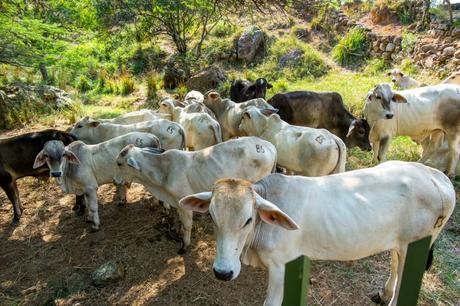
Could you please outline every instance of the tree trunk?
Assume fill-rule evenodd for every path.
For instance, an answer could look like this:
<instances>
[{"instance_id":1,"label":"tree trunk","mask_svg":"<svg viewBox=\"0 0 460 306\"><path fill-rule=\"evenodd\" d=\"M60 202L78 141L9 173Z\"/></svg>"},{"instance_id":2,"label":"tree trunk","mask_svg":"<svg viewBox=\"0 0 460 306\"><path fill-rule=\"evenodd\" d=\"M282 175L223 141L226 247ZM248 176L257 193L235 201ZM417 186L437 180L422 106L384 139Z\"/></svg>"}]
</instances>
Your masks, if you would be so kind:
<instances>
[{"instance_id":1,"label":"tree trunk","mask_svg":"<svg viewBox=\"0 0 460 306\"><path fill-rule=\"evenodd\" d=\"M49 81L48 74L46 67L44 63L40 63L39 66L39 70L42 76L44 84L48 84Z\"/></svg>"},{"instance_id":2,"label":"tree trunk","mask_svg":"<svg viewBox=\"0 0 460 306\"><path fill-rule=\"evenodd\" d=\"M444 0L444 2L442 3L446 4L447 9L449 14L449 25L452 26L453 24L453 15L452 8L450 0Z\"/></svg>"}]
</instances>

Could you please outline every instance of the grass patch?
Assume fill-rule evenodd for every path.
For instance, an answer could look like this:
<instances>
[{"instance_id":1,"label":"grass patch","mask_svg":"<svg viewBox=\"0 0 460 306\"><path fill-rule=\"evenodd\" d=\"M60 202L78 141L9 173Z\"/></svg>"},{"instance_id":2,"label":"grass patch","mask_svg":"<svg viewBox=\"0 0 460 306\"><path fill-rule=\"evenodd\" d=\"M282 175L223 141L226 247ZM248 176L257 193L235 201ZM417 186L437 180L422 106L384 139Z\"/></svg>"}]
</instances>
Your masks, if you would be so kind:
<instances>
[{"instance_id":1,"label":"grass patch","mask_svg":"<svg viewBox=\"0 0 460 306\"><path fill-rule=\"evenodd\" d=\"M367 41L365 31L362 29L355 27L348 31L348 32L339 42L332 51L332 56L335 61L341 65L346 66L357 64L361 63L367 58L368 54L369 45Z\"/></svg>"},{"instance_id":2,"label":"grass patch","mask_svg":"<svg viewBox=\"0 0 460 306\"><path fill-rule=\"evenodd\" d=\"M368 61L366 66L364 69L364 73L371 75L375 75L380 74L390 67L388 65L383 58L376 58Z\"/></svg>"}]
</instances>

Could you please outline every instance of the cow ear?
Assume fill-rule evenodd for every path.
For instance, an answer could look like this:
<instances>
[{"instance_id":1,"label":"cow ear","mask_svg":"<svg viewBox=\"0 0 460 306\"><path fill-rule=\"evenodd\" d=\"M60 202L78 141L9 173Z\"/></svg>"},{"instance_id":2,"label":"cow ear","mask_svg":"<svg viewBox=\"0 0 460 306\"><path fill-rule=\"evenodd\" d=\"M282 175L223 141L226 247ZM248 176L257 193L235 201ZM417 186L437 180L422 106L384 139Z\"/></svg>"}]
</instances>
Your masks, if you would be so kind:
<instances>
[{"instance_id":1,"label":"cow ear","mask_svg":"<svg viewBox=\"0 0 460 306\"><path fill-rule=\"evenodd\" d=\"M95 127L94 128L99 126L100 125L100 121L94 120L95 121L91 121L87 124L91 127Z\"/></svg>"},{"instance_id":2,"label":"cow ear","mask_svg":"<svg viewBox=\"0 0 460 306\"><path fill-rule=\"evenodd\" d=\"M138 162L131 156L127 158L127 164L133 168L139 171L141 170L141 168Z\"/></svg>"},{"instance_id":3,"label":"cow ear","mask_svg":"<svg viewBox=\"0 0 460 306\"><path fill-rule=\"evenodd\" d=\"M352 122L350 124L346 137L348 138L352 133L356 126L357 121L356 120L352 120Z\"/></svg>"},{"instance_id":4,"label":"cow ear","mask_svg":"<svg viewBox=\"0 0 460 306\"><path fill-rule=\"evenodd\" d=\"M403 72L399 72L399 74L402 78L404 75L404 73Z\"/></svg>"},{"instance_id":5,"label":"cow ear","mask_svg":"<svg viewBox=\"0 0 460 306\"><path fill-rule=\"evenodd\" d=\"M214 100L219 98L221 96L216 92L211 92L210 94L209 92L209 97Z\"/></svg>"},{"instance_id":6,"label":"cow ear","mask_svg":"<svg viewBox=\"0 0 460 306\"><path fill-rule=\"evenodd\" d=\"M393 93L392 101L398 103L407 103L407 102L406 98L401 95L397 93Z\"/></svg>"},{"instance_id":7,"label":"cow ear","mask_svg":"<svg viewBox=\"0 0 460 306\"><path fill-rule=\"evenodd\" d=\"M266 223L279 226L284 228L288 230L295 230L300 227L286 214L280 210L277 206L270 202L264 199L259 195L255 192L256 208L261 219Z\"/></svg>"},{"instance_id":8,"label":"cow ear","mask_svg":"<svg viewBox=\"0 0 460 306\"><path fill-rule=\"evenodd\" d=\"M261 109L260 111L263 115L268 117L269 116L278 112L278 109Z\"/></svg>"},{"instance_id":9,"label":"cow ear","mask_svg":"<svg viewBox=\"0 0 460 306\"><path fill-rule=\"evenodd\" d=\"M179 206L180 206L188 210L194 211L197 212L204 213L208 211L211 200L212 194L212 192L200 192L202 193L198 193L187 196L183 198L179 201Z\"/></svg>"},{"instance_id":10,"label":"cow ear","mask_svg":"<svg viewBox=\"0 0 460 306\"><path fill-rule=\"evenodd\" d=\"M270 83L267 83L267 87L268 89L272 89L273 87L274 86Z\"/></svg>"},{"instance_id":11,"label":"cow ear","mask_svg":"<svg viewBox=\"0 0 460 306\"><path fill-rule=\"evenodd\" d=\"M79 165L80 163L80 162L78 158L73 152L66 149L64 155L65 153L65 155L70 163L73 164Z\"/></svg>"},{"instance_id":12,"label":"cow ear","mask_svg":"<svg viewBox=\"0 0 460 306\"><path fill-rule=\"evenodd\" d=\"M246 118L251 119L251 115L249 111L245 111L243 114L243 117L248 117Z\"/></svg>"},{"instance_id":13,"label":"cow ear","mask_svg":"<svg viewBox=\"0 0 460 306\"><path fill-rule=\"evenodd\" d=\"M36 169L42 166L46 163L46 159L45 155L44 150L41 150L37 155L36 157L33 165L33 169Z\"/></svg>"}]
</instances>

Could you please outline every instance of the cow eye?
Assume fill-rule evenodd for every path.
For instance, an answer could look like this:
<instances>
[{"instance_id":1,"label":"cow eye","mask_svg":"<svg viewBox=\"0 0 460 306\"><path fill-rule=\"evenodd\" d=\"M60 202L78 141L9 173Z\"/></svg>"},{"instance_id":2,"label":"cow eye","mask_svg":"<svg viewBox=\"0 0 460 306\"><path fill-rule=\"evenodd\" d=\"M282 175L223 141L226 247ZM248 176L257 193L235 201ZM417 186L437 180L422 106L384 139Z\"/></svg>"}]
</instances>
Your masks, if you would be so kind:
<instances>
[{"instance_id":1,"label":"cow eye","mask_svg":"<svg viewBox=\"0 0 460 306\"><path fill-rule=\"evenodd\" d=\"M381 96L376 96L376 99L381 99Z\"/></svg>"},{"instance_id":2,"label":"cow eye","mask_svg":"<svg viewBox=\"0 0 460 306\"><path fill-rule=\"evenodd\" d=\"M82 128L84 126L80 125L77 125L77 128Z\"/></svg>"},{"instance_id":3,"label":"cow eye","mask_svg":"<svg viewBox=\"0 0 460 306\"><path fill-rule=\"evenodd\" d=\"M361 129L359 130L358 131L359 136L364 136L365 134L364 130Z\"/></svg>"},{"instance_id":4,"label":"cow eye","mask_svg":"<svg viewBox=\"0 0 460 306\"><path fill-rule=\"evenodd\" d=\"M44 157L47 158L49 157L48 154L44 154Z\"/></svg>"},{"instance_id":5,"label":"cow eye","mask_svg":"<svg viewBox=\"0 0 460 306\"><path fill-rule=\"evenodd\" d=\"M252 217L250 217L245 223L243 227L246 227L248 225L252 222Z\"/></svg>"},{"instance_id":6,"label":"cow eye","mask_svg":"<svg viewBox=\"0 0 460 306\"><path fill-rule=\"evenodd\" d=\"M117 164L120 168L122 165L122 163L118 162L117 161Z\"/></svg>"}]
</instances>

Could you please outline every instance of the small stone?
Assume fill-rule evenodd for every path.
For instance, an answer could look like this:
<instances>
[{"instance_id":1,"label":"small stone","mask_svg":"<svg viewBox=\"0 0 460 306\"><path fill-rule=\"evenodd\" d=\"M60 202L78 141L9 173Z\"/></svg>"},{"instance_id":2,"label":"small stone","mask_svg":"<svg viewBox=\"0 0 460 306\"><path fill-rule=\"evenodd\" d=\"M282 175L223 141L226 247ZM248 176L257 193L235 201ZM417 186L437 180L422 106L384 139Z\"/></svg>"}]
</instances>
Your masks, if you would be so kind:
<instances>
[{"instance_id":1,"label":"small stone","mask_svg":"<svg viewBox=\"0 0 460 306\"><path fill-rule=\"evenodd\" d=\"M424 52L433 51L436 49L436 45L434 44L426 44L421 46L421 50Z\"/></svg>"},{"instance_id":2,"label":"small stone","mask_svg":"<svg viewBox=\"0 0 460 306\"><path fill-rule=\"evenodd\" d=\"M118 281L124 277L124 268L113 261L110 261L105 263L93 272L91 276L93 284L98 287L102 287L111 283Z\"/></svg>"},{"instance_id":3,"label":"small stone","mask_svg":"<svg viewBox=\"0 0 460 306\"><path fill-rule=\"evenodd\" d=\"M382 42L379 47L379 48L381 51L385 51L386 50L386 46L385 43Z\"/></svg>"},{"instance_id":4,"label":"small stone","mask_svg":"<svg viewBox=\"0 0 460 306\"><path fill-rule=\"evenodd\" d=\"M460 50L457 50L454 55L454 56L456 59L460 59Z\"/></svg>"},{"instance_id":5,"label":"small stone","mask_svg":"<svg viewBox=\"0 0 460 306\"><path fill-rule=\"evenodd\" d=\"M456 50L455 48L450 46L451 47L444 48L443 53L443 55L447 56L451 56L455 54Z\"/></svg>"},{"instance_id":6,"label":"small stone","mask_svg":"<svg viewBox=\"0 0 460 306\"><path fill-rule=\"evenodd\" d=\"M395 49L395 45L392 43L388 43L385 50L387 52L391 52Z\"/></svg>"}]
</instances>

